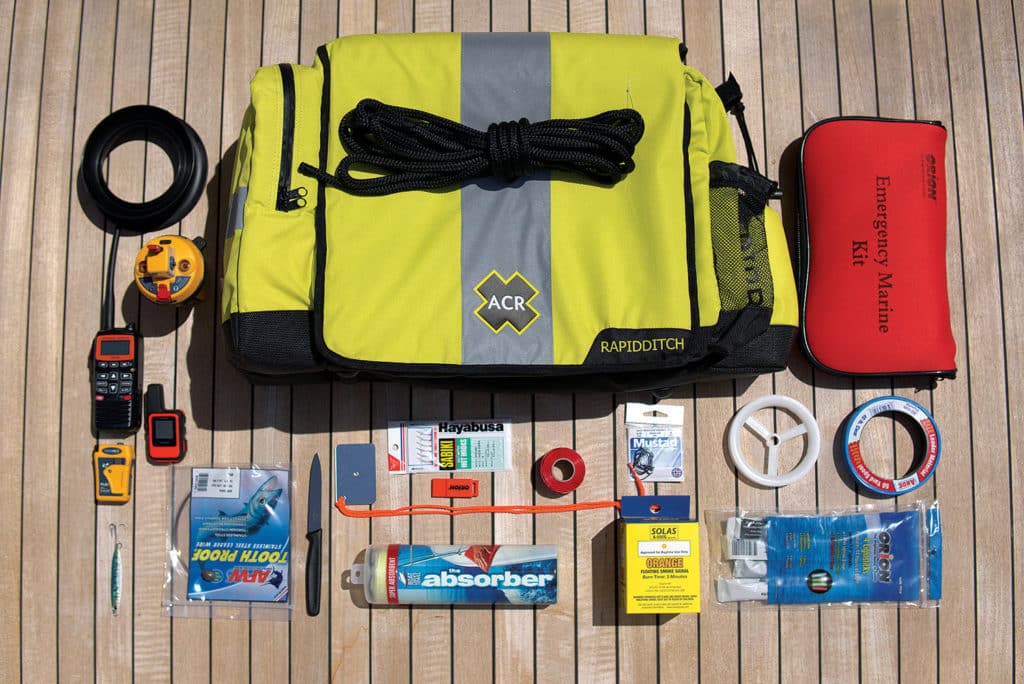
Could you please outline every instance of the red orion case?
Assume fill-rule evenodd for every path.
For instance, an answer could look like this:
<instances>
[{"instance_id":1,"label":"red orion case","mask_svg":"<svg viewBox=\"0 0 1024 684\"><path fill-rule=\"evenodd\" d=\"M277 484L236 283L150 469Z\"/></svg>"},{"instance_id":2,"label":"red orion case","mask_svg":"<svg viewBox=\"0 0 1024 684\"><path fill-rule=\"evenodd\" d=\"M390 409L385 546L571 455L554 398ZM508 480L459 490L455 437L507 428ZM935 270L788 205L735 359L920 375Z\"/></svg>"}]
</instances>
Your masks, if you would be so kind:
<instances>
[{"instance_id":1,"label":"red orion case","mask_svg":"<svg viewBox=\"0 0 1024 684\"><path fill-rule=\"evenodd\" d=\"M799 253L802 298L801 317L803 347L814 365L829 373L850 376L924 375L955 378L955 345L950 324L946 276L945 128L939 122L853 117L838 117L817 122L803 137L800 158L800 220Z\"/></svg>"}]
</instances>

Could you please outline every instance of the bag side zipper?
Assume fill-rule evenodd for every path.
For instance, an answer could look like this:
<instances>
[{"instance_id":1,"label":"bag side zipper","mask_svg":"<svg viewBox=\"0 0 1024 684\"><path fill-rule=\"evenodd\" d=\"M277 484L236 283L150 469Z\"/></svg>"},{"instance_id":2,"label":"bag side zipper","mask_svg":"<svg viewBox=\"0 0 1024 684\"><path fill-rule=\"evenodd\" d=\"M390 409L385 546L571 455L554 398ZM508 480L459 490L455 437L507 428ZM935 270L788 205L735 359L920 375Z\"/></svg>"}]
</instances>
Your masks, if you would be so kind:
<instances>
[{"instance_id":1,"label":"bag side zipper","mask_svg":"<svg viewBox=\"0 0 1024 684\"><path fill-rule=\"evenodd\" d=\"M306 205L307 188L300 186L292 188L291 183L293 152L295 128L295 83L292 65L288 64L279 64L282 79L283 107L282 138L279 177L276 205L276 210L286 212L301 208Z\"/></svg>"},{"instance_id":2,"label":"bag side zipper","mask_svg":"<svg viewBox=\"0 0 1024 684\"><path fill-rule=\"evenodd\" d=\"M700 326L697 288L696 243L694 208L694 201L691 183L690 157L691 129L691 111L688 103L684 103L683 138L682 142L683 152L683 171L684 207L686 222L686 236L687 278L689 295L690 317L690 330L697 330Z\"/></svg>"}]
</instances>

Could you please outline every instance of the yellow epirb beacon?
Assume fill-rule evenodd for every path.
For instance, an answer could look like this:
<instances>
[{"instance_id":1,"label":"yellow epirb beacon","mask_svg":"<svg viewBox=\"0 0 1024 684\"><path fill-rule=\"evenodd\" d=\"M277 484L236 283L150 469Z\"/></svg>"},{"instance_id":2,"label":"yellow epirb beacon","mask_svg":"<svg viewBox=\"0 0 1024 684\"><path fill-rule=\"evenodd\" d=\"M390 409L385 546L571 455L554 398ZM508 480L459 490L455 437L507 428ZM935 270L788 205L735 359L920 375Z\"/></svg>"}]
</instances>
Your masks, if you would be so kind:
<instances>
[{"instance_id":1,"label":"yellow epirb beacon","mask_svg":"<svg viewBox=\"0 0 1024 684\"><path fill-rule=\"evenodd\" d=\"M145 298L157 304L183 304L199 293L203 284L205 273L205 262L202 252L206 245L206 240L200 237L191 239L175 235L155 237L141 249L136 258L134 273L136 286Z\"/></svg>"}]
</instances>

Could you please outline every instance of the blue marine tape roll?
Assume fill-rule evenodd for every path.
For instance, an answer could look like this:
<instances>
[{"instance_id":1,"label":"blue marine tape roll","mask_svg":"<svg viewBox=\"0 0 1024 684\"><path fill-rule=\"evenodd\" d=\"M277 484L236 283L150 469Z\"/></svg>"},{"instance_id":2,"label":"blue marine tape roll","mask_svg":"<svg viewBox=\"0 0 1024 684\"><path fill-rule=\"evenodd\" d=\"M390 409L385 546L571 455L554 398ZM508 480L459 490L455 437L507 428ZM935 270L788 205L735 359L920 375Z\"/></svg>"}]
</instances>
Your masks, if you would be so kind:
<instances>
[{"instance_id":1,"label":"blue marine tape roll","mask_svg":"<svg viewBox=\"0 0 1024 684\"><path fill-rule=\"evenodd\" d=\"M933 417L923 406L909 399L896 396L887 396L871 400L857 408L847 421L844 437L845 462L859 484L870 491L885 495L894 496L913 491L926 483L934 473L938 465L941 453L941 437ZM888 478L874 473L865 463L862 455L860 441L863 430L869 420L882 413L900 413L908 416L923 429L925 440L924 453L918 453L908 474L898 478Z\"/></svg>"}]
</instances>

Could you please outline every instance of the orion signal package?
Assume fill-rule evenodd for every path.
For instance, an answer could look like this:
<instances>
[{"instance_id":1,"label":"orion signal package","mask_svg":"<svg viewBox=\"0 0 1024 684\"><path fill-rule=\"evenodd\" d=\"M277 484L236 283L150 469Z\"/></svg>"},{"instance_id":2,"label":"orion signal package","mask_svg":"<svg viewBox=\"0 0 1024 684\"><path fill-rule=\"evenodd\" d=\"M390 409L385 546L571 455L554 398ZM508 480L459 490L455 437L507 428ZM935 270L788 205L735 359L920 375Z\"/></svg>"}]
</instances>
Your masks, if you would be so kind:
<instances>
[{"instance_id":1,"label":"orion signal package","mask_svg":"<svg viewBox=\"0 0 1024 684\"><path fill-rule=\"evenodd\" d=\"M897 602L921 606L935 606L941 598L942 562L942 537L938 503L918 502L903 510L881 510L867 506L828 514L779 514L775 512L735 511L712 512L707 519L712 530L711 549L720 559L721 574L716 579L717 600L722 603L754 601L769 604L849 604Z\"/></svg>"}]
</instances>

